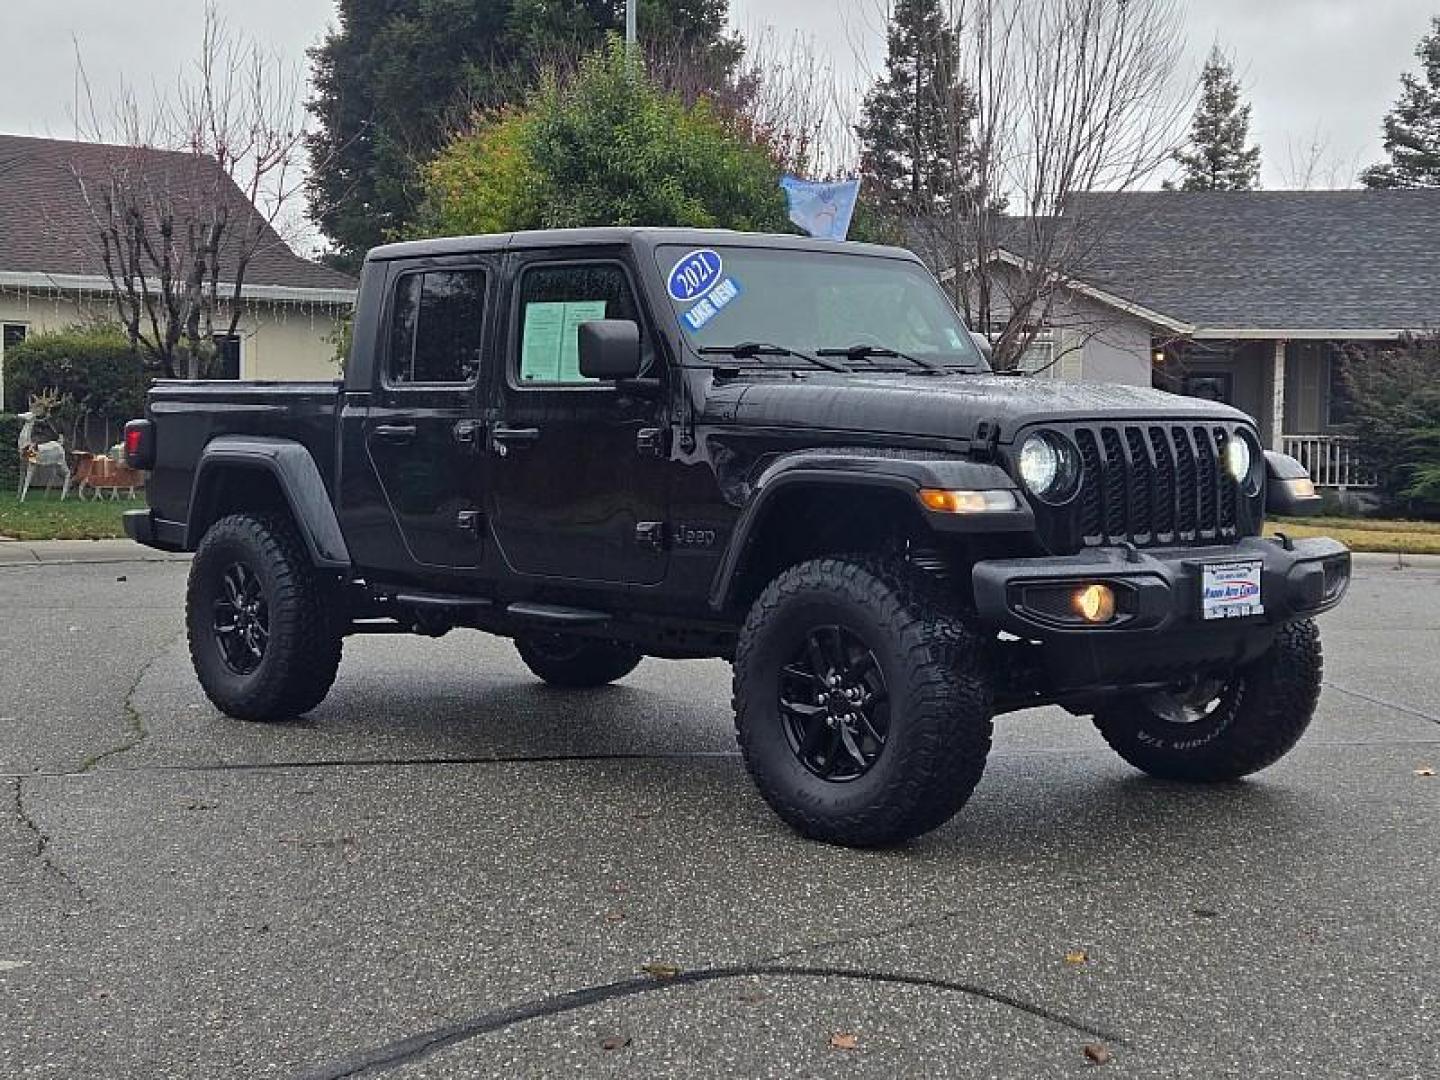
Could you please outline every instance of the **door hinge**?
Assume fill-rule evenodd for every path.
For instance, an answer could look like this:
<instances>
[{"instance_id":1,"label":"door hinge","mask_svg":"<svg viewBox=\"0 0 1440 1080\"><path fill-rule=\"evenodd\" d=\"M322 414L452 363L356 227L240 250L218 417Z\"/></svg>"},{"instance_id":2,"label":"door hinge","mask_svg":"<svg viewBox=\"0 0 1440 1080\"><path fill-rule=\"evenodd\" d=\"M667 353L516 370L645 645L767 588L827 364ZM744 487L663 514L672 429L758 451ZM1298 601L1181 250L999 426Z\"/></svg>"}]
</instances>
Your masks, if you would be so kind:
<instances>
[{"instance_id":1,"label":"door hinge","mask_svg":"<svg viewBox=\"0 0 1440 1080\"><path fill-rule=\"evenodd\" d=\"M638 431L636 441L636 452L645 456L665 457L668 451L668 429L662 428L645 428Z\"/></svg>"},{"instance_id":2,"label":"door hinge","mask_svg":"<svg viewBox=\"0 0 1440 1080\"><path fill-rule=\"evenodd\" d=\"M456 527L461 531L469 532L474 535L479 536L482 529L484 518L482 512L477 510L467 510L458 512L456 519Z\"/></svg>"},{"instance_id":3,"label":"door hinge","mask_svg":"<svg viewBox=\"0 0 1440 1080\"><path fill-rule=\"evenodd\" d=\"M664 522L641 522L636 525L635 534L636 542L650 547L658 551L665 549L666 529Z\"/></svg>"}]
</instances>

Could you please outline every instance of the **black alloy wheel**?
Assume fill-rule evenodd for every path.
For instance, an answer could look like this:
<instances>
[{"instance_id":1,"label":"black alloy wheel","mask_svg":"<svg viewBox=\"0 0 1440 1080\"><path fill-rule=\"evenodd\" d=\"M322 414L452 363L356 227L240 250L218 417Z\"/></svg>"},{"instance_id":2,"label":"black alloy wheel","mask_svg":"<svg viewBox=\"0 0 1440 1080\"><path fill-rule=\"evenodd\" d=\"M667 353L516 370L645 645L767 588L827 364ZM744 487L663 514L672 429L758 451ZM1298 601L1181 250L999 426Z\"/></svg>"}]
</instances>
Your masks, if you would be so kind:
<instances>
[{"instance_id":1,"label":"black alloy wheel","mask_svg":"<svg viewBox=\"0 0 1440 1080\"><path fill-rule=\"evenodd\" d=\"M259 577L243 562L233 562L221 575L221 588L212 605L214 639L226 667L236 675L245 676L254 672L263 661L269 640L269 609Z\"/></svg>"},{"instance_id":2,"label":"black alloy wheel","mask_svg":"<svg viewBox=\"0 0 1440 1080\"><path fill-rule=\"evenodd\" d=\"M836 783L852 782L868 773L883 753L890 726L890 699L883 672L873 652L855 631L839 625L817 626L807 634L804 645L781 671L779 706L786 737L793 753L809 772L824 780Z\"/></svg>"}]
</instances>

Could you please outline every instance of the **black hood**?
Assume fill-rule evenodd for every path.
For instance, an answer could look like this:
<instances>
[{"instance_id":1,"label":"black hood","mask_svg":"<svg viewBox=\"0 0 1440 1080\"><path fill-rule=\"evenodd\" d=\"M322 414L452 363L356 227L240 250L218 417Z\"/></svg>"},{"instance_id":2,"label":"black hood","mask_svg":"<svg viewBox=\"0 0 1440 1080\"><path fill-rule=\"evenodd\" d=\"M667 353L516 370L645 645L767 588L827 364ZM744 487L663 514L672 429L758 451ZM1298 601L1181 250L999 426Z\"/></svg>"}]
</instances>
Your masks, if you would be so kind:
<instances>
[{"instance_id":1,"label":"black hood","mask_svg":"<svg viewBox=\"0 0 1440 1080\"><path fill-rule=\"evenodd\" d=\"M1230 406L1144 387L1115 384L1084 384L1051 379L959 374L947 376L806 373L800 379L780 372L742 376L712 383L705 398L704 419L711 423L849 431L969 439L980 421L999 421L1001 441L1010 442L1020 428L1037 423L1148 420L1250 421L1244 414Z\"/></svg>"}]
</instances>

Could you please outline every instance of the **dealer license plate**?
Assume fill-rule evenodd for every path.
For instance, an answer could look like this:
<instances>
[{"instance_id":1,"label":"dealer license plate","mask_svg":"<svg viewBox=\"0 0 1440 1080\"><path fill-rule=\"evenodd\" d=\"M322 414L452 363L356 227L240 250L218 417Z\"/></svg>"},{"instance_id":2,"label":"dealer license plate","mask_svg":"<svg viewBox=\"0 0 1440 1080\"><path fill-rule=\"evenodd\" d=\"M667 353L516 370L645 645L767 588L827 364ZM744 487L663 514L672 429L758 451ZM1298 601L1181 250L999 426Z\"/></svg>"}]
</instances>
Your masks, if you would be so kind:
<instances>
[{"instance_id":1,"label":"dealer license plate","mask_svg":"<svg viewBox=\"0 0 1440 1080\"><path fill-rule=\"evenodd\" d=\"M1245 617L1264 613L1261 590L1263 563L1259 561L1206 564L1202 566L1202 618L1212 620Z\"/></svg>"}]
</instances>

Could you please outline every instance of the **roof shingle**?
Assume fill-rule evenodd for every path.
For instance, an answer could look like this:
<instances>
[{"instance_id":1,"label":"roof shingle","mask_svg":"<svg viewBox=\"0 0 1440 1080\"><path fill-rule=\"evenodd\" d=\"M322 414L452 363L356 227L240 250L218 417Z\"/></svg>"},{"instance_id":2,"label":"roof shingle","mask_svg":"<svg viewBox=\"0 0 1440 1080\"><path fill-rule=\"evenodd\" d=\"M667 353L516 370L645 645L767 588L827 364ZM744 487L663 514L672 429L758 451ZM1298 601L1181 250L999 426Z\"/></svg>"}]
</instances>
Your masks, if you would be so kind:
<instances>
[{"instance_id":1,"label":"roof shingle","mask_svg":"<svg viewBox=\"0 0 1440 1080\"><path fill-rule=\"evenodd\" d=\"M77 178L94 187L106 183L118 171L142 172L146 183L158 190L194 190L197 184L218 191L234 216L254 220L259 216L233 181L222 173L212 159L181 152L77 142L0 134L0 271L103 277L105 273L93 220ZM304 289L355 289L356 282L349 276L296 255L273 229L262 223L263 237L246 270L245 285ZM234 251L221 257L220 279L234 281Z\"/></svg>"}]
</instances>

